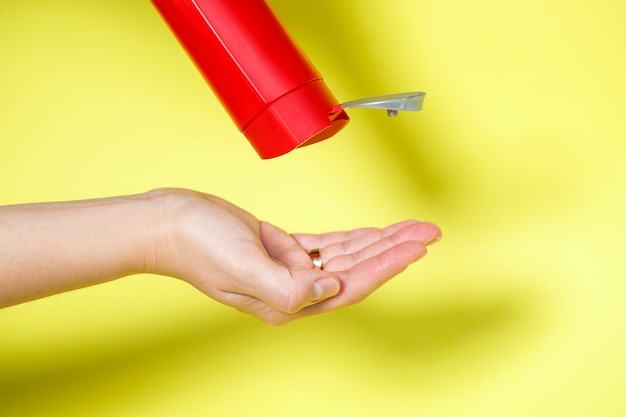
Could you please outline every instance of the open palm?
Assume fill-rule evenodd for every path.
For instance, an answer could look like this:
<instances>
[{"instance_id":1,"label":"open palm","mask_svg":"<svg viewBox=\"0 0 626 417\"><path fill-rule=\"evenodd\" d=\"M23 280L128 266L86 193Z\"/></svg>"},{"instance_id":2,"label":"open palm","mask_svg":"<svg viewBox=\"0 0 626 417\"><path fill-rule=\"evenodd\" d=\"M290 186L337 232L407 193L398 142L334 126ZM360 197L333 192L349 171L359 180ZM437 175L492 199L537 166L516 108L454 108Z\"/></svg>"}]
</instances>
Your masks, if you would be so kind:
<instances>
[{"instance_id":1,"label":"open palm","mask_svg":"<svg viewBox=\"0 0 626 417\"><path fill-rule=\"evenodd\" d=\"M299 317L328 312L361 301L387 281L427 253L426 246L438 240L441 235L439 228L432 223L408 220L382 228L361 228L349 231L318 234L289 234L272 224L258 220L246 211L214 196L181 190L178 194L185 202L185 210L179 210L177 231L170 232L175 249L168 249L170 270L162 272L183 278L216 300L253 315L270 324L283 324ZM322 269L315 267L309 255L311 249L319 249L324 264Z\"/></svg>"}]
</instances>

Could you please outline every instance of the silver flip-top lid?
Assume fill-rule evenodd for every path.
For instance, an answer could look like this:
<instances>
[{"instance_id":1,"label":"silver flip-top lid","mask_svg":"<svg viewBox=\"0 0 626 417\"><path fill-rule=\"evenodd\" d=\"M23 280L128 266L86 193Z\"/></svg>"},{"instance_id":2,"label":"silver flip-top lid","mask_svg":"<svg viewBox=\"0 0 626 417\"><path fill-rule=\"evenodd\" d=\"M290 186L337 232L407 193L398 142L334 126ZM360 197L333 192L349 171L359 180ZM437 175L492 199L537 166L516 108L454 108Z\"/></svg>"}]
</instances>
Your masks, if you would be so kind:
<instances>
[{"instance_id":1,"label":"silver flip-top lid","mask_svg":"<svg viewBox=\"0 0 626 417\"><path fill-rule=\"evenodd\" d=\"M341 108L369 108L386 110L389 117L397 116L399 111L422 111L425 94L424 92L410 92L408 93L400 93L364 98L339 104Z\"/></svg>"}]
</instances>

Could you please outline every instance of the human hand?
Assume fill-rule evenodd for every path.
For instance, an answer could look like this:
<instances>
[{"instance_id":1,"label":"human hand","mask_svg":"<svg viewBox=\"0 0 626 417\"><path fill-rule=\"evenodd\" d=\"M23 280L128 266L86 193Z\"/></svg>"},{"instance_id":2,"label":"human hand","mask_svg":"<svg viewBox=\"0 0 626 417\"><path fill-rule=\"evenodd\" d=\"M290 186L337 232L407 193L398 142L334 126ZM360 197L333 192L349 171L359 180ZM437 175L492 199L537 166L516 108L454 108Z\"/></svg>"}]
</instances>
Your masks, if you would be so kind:
<instances>
[{"instance_id":1,"label":"human hand","mask_svg":"<svg viewBox=\"0 0 626 417\"><path fill-rule=\"evenodd\" d=\"M161 213L153 254L147 265L147 271L176 277L185 280L215 300L255 316L270 325L281 325L300 317L324 313L359 302L391 278L428 253L425 246L438 240L442 236L439 228L431 223L409 220L382 228L363 228L350 231L319 234L289 234L272 224L260 221L249 213L216 196L178 189L155 190L151 195L160 201ZM324 264L323 269L315 268L308 252L319 247Z\"/></svg>"}]
</instances>

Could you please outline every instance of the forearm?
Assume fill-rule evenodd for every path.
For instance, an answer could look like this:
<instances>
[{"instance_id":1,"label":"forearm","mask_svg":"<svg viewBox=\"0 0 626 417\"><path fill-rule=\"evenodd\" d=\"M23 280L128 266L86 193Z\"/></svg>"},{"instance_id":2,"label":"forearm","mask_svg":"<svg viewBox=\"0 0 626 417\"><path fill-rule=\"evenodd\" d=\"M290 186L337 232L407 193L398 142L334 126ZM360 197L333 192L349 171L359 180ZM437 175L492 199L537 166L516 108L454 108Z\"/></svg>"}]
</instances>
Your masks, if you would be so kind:
<instances>
[{"instance_id":1,"label":"forearm","mask_svg":"<svg viewBox=\"0 0 626 417\"><path fill-rule=\"evenodd\" d=\"M0 308L57 293L100 283L131 274L144 271L157 226L158 214L151 199L144 195L59 203L30 204L0 207Z\"/></svg>"},{"instance_id":2,"label":"forearm","mask_svg":"<svg viewBox=\"0 0 626 417\"><path fill-rule=\"evenodd\" d=\"M0 207L0 308L61 292L106 282L123 276L142 272L166 275L184 280L215 300L252 314L271 324L282 324L303 316L327 312L360 301L389 279L426 254L426 246L440 239L441 233L437 225L410 220L379 228L362 228L349 231L318 234L290 234L267 222L261 222L250 213L216 196L183 189L162 189L132 196L60 203L31 204ZM316 268L307 251L318 248L325 268Z\"/></svg>"}]
</instances>

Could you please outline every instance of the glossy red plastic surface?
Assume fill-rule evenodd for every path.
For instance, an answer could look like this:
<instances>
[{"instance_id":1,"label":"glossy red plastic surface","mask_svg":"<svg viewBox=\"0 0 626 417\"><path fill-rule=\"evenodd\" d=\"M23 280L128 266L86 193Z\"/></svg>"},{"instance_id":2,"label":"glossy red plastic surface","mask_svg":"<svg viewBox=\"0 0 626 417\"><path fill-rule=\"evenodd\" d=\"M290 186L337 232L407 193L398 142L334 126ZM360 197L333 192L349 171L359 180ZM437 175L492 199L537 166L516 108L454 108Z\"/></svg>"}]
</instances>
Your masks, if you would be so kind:
<instances>
[{"instance_id":1,"label":"glossy red plastic surface","mask_svg":"<svg viewBox=\"0 0 626 417\"><path fill-rule=\"evenodd\" d=\"M297 147L325 139L333 135L347 124L349 118L344 111L334 112L339 103L327 87L319 73L279 22L264 0L151 0L188 53L236 125L245 135L262 158L272 158L288 152Z\"/></svg>"}]
</instances>

